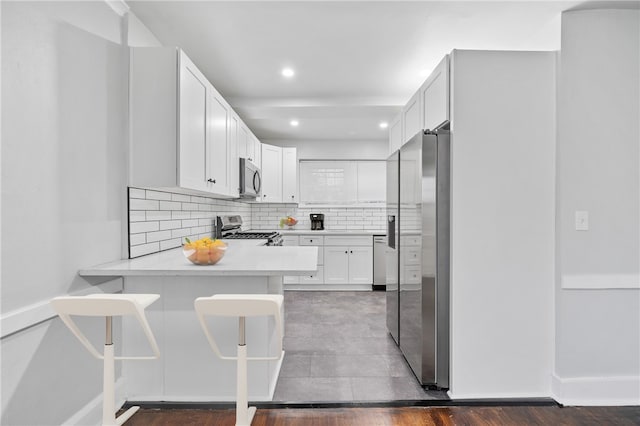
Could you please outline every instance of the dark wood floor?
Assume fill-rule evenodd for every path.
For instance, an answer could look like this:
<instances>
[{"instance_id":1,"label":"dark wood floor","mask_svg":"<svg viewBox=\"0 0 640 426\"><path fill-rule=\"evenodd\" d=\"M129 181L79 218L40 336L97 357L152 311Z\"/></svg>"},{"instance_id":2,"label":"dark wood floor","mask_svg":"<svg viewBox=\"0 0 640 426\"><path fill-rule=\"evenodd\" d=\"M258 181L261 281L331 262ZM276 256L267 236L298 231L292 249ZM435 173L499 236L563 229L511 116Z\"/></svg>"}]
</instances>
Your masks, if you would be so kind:
<instances>
[{"instance_id":1,"label":"dark wood floor","mask_svg":"<svg viewBox=\"0 0 640 426\"><path fill-rule=\"evenodd\" d=\"M381 426L476 425L509 426L524 425L568 425L582 426L595 425L635 426L640 425L640 407L571 407L543 406L515 406L497 407L458 406L454 407L403 407L375 408L259 409L251 426L336 426L340 425L357 426ZM153 409L141 409L124 425L129 426L170 426L174 425L189 426L233 426L235 422L235 410Z\"/></svg>"}]
</instances>

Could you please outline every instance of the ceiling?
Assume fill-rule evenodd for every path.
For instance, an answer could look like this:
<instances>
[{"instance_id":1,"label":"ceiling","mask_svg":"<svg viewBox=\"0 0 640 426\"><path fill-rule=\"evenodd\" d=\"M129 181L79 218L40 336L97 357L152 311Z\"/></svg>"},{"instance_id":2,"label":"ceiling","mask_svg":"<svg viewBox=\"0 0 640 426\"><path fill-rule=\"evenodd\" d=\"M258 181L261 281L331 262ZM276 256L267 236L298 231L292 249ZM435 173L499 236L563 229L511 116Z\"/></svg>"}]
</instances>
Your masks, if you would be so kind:
<instances>
[{"instance_id":1,"label":"ceiling","mask_svg":"<svg viewBox=\"0 0 640 426\"><path fill-rule=\"evenodd\" d=\"M560 43L560 12L585 2L569 1L490 2L422 1L280 1L157 1L127 0L128 6L164 45L181 47L261 140L387 140L387 131L379 127L379 122L391 120L443 57L453 49L558 50ZM283 67L292 67L297 74L288 79L280 75ZM299 126L293 127L289 124L292 119L299 120Z\"/></svg>"}]
</instances>

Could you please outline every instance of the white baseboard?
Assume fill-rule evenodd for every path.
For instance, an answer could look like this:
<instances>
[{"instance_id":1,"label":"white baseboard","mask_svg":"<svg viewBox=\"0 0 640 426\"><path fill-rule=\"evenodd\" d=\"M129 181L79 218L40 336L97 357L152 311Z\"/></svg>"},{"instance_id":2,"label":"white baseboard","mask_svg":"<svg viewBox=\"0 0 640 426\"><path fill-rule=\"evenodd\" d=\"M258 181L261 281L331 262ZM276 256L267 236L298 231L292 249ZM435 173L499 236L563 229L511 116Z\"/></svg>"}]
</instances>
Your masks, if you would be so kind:
<instances>
[{"instance_id":1,"label":"white baseboard","mask_svg":"<svg viewBox=\"0 0 640 426\"><path fill-rule=\"evenodd\" d=\"M90 425L100 425L102 420L102 403L103 401L102 393L101 393L61 424L70 426L79 425L85 426ZM123 406L126 401L124 394L124 378L119 378L115 384L115 405L117 411Z\"/></svg>"},{"instance_id":2,"label":"white baseboard","mask_svg":"<svg viewBox=\"0 0 640 426\"><path fill-rule=\"evenodd\" d=\"M598 377L561 378L554 373L552 376L552 397L561 404L571 406L617 406L640 405L640 376Z\"/></svg>"}]
</instances>

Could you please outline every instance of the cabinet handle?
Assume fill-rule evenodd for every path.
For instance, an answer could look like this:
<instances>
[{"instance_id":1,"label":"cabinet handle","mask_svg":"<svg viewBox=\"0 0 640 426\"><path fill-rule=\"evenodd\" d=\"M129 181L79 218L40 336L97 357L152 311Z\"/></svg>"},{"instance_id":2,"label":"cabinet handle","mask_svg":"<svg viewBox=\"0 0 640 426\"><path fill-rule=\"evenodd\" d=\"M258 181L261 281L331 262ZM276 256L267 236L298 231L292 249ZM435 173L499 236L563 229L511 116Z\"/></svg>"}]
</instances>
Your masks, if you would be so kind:
<instances>
[{"instance_id":1,"label":"cabinet handle","mask_svg":"<svg viewBox=\"0 0 640 426\"><path fill-rule=\"evenodd\" d=\"M348 254L348 251L345 251L345 254Z\"/></svg>"},{"instance_id":2,"label":"cabinet handle","mask_svg":"<svg viewBox=\"0 0 640 426\"><path fill-rule=\"evenodd\" d=\"M293 199L296 197L293 195L290 197Z\"/></svg>"},{"instance_id":3,"label":"cabinet handle","mask_svg":"<svg viewBox=\"0 0 640 426\"><path fill-rule=\"evenodd\" d=\"M351 255L353 252L354 251L350 251Z\"/></svg>"},{"instance_id":4,"label":"cabinet handle","mask_svg":"<svg viewBox=\"0 0 640 426\"><path fill-rule=\"evenodd\" d=\"M264 195L262 196L266 198L268 196L266 194L262 194Z\"/></svg>"},{"instance_id":5,"label":"cabinet handle","mask_svg":"<svg viewBox=\"0 0 640 426\"><path fill-rule=\"evenodd\" d=\"M216 181L215 179L211 179L211 178L207 180L208 182L213 183L214 183L215 185Z\"/></svg>"}]
</instances>

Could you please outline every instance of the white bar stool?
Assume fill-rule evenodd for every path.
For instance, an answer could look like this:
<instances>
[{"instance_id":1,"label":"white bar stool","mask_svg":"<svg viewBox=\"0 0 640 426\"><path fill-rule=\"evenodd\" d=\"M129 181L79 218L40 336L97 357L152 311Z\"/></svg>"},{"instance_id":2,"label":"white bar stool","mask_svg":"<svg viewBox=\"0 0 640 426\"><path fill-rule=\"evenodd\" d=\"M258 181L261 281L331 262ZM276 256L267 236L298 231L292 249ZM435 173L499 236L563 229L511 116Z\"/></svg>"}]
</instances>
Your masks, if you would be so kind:
<instances>
[{"instance_id":1,"label":"white bar stool","mask_svg":"<svg viewBox=\"0 0 640 426\"><path fill-rule=\"evenodd\" d=\"M159 358L160 354L158 346L145 316L144 309L157 300L160 296L156 294L93 294L85 296L72 296L56 297L50 301L51 305L60 318L93 356L99 359L103 359L103 407L102 426L120 426L132 416L140 407L136 406L130 408L116 419L115 412L115 383L114 360L149 360ZM112 339L112 316L134 315L139 322L149 342L154 356L120 357L114 357L114 347ZM71 318L72 315L77 316L106 316L106 337L104 347L104 354L100 354L82 332Z\"/></svg>"},{"instance_id":2,"label":"white bar stool","mask_svg":"<svg viewBox=\"0 0 640 426\"><path fill-rule=\"evenodd\" d=\"M247 360L280 360L283 354L282 347L283 331L281 317L281 309L283 302L283 295L237 294L219 294L209 297L201 297L196 299L194 304L198 318L211 347L219 358L227 360L237 360L236 426L250 426L256 411L256 407L248 407L247 364ZM269 357L247 357L247 352L245 334L245 318L251 316L273 316L275 320L275 325L277 336L277 356ZM224 356L220 351L206 323L205 316L234 316L239 318L239 337L236 357Z\"/></svg>"}]
</instances>

